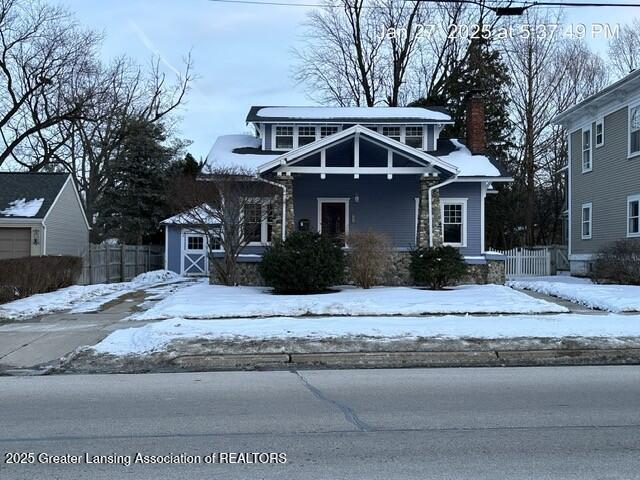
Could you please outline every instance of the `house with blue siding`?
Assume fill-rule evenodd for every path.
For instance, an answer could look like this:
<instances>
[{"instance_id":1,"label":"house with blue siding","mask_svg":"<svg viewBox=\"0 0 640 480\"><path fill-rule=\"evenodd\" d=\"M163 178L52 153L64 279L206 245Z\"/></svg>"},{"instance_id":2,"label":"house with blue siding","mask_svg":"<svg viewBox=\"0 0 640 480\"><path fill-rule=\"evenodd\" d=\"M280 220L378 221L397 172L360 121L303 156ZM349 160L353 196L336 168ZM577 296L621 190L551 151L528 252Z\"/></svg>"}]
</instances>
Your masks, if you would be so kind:
<instances>
[{"instance_id":1,"label":"house with blue siding","mask_svg":"<svg viewBox=\"0 0 640 480\"><path fill-rule=\"evenodd\" d=\"M459 249L466 262L472 265L473 280L480 282L501 282L504 277L503 258L485 245L485 199L488 194L495 193L494 184L513 180L486 151L483 99L477 93L468 98L465 140L441 138L441 131L454 121L444 108L394 107L251 107L246 119L254 133L250 135L225 135L217 139L206 160L211 171L240 168L276 186L277 195L253 206L262 224L238 259L249 270L259 262L264 249L277 238L285 239L289 232L305 230L342 238L356 231L372 231L386 235L392 242L398 264L414 248L424 246L450 245ZM189 214L185 212L165 220L167 269L186 275L208 275L210 261L222 253L219 245L211 246ZM245 218L252 218L251 212L245 212Z\"/></svg>"}]
</instances>

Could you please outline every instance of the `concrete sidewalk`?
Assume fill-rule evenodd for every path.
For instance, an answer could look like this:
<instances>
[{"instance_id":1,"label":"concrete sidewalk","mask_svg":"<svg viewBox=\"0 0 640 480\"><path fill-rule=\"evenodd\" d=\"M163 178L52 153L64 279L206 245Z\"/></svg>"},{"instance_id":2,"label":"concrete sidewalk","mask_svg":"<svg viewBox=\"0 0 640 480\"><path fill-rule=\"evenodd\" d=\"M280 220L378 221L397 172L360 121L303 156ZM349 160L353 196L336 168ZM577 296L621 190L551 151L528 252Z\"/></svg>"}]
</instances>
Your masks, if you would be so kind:
<instances>
[{"instance_id":1,"label":"concrete sidewalk","mask_svg":"<svg viewBox=\"0 0 640 480\"><path fill-rule=\"evenodd\" d=\"M30 369L36 371L46 371L46 365L56 361L81 346L96 344L112 332L118 329L142 325L147 322L125 322L121 320L130 315L145 298L138 292L123 296L102 311L91 313L75 314L65 313L51 314L30 320L13 323L0 324L0 373L10 373L17 369Z\"/></svg>"}]
</instances>

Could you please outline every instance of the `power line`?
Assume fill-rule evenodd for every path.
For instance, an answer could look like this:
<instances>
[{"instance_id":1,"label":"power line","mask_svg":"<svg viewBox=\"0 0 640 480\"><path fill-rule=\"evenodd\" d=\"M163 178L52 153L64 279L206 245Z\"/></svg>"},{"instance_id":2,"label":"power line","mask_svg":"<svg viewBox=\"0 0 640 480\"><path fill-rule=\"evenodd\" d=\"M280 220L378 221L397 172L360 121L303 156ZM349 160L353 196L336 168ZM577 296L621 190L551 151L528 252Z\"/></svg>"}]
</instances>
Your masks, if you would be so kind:
<instances>
[{"instance_id":1,"label":"power line","mask_svg":"<svg viewBox=\"0 0 640 480\"><path fill-rule=\"evenodd\" d=\"M570 7L629 7L640 8L640 3L613 3L591 2L587 3L562 1L562 2L527 1L513 2L520 5L517 7L500 7L496 4L505 3L498 0L489 0L494 5L489 5L485 1L484 6L492 10L520 9L525 10L534 7L545 7L549 8ZM333 6L319 3L305 3L263 0L208 0L210 2L217 3L274 6L295 7L325 7L342 8L338 5ZM408 3L418 2L421 3L466 3L480 6L484 4L479 0L401 0ZM377 8L374 6L370 6L364 5L363 8Z\"/></svg>"}]
</instances>

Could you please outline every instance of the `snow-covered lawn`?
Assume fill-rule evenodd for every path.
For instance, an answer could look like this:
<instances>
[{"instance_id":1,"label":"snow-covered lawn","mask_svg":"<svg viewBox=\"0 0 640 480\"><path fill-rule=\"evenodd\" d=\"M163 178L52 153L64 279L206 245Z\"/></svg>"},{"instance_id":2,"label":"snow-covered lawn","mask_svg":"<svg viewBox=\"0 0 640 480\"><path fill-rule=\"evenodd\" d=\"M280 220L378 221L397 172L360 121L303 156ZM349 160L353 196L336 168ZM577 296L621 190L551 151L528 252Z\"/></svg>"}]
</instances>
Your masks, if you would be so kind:
<instances>
[{"instance_id":1,"label":"snow-covered lawn","mask_svg":"<svg viewBox=\"0 0 640 480\"><path fill-rule=\"evenodd\" d=\"M379 287L367 290L342 286L340 292L309 295L272 295L268 289L256 287L228 287L198 283L178 291L157 303L149 310L133 315L132 319L145 320L164 319L176 317L196 319L205 318L238 318L280 316L323 315L412 315L466 313L557 313L568 312L565 308L552 303L536 299L507 287L495 285L467 285L444 291L434 291L403 287Z\"/></svg>"},{"instance_id":2,"label":"snow-covered lawn","mask_svg":"<svg viewBox=\"0 0 640 480\"><path fill-rule=\"evenodd\" d=\"M640 312L640 286L620 285L610 285L594 284L588 279L566 276L550 276L546 277L532 277L510 280L507 285L514 288L530 290L558 297L596 309L619 313L624 312Z\"/></svg>"},{"instance_id":3,"label":"snow-covered lawn","mask_svg":"<svg viewBox=\"0 0 640 480\"><path fill-rule=\"evenodd\" d=\"M129 282L89 285L84 286L76 285L64 288L50 293L38 294L8 303L0 305L0 319L22 320L36 316L59 311L69 310L73 313L84 313L98 310L101 306L121 296L134 291L148 288L161 284L181 281L185 279L172 272L165 270L158 270L141 274Z\"/></svg>"},{"instance_id":4,"label":"snow-covered lawn","mask_svg":"<svg viewBox=\"0 0 640 480\"><path fill-rule=\"evenodd\" d=\"M543 316L484 316L394 317L357 317L295 318L281 317L262 319L196 320L174 319L116 331L92 348L97 352L116 355L141 354L162 351L174 340L253 339L287 339L296 338L309 339L363 336L384 341L391 339L411 339L422 337L449 339L464 338L498 339L503 338L616 337L629 337L640 336L640 316L622 315L588 315L564 314Z\"/></svg>"}]
</instances>

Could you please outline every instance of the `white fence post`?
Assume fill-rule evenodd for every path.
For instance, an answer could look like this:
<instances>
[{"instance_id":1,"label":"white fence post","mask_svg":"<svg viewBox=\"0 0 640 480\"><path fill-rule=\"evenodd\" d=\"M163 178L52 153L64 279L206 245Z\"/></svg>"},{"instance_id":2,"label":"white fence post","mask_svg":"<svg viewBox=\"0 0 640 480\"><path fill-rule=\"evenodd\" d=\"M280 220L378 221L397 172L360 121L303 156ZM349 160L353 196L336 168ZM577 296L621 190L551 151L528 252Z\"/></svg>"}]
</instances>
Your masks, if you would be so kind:
<instances>
[{"instance_id":1,"label":"white fence post","mask_svg":"<svg viewBox=\"0 0 640 480\"><path fill-rule=\"evenodd\" d=\"M507 277L528 276L545 276L551 274L551 251L548 247L531 249L523 248L516 248L501 252L506 256L505 267Z\"/></svg>"}]
</instances>

